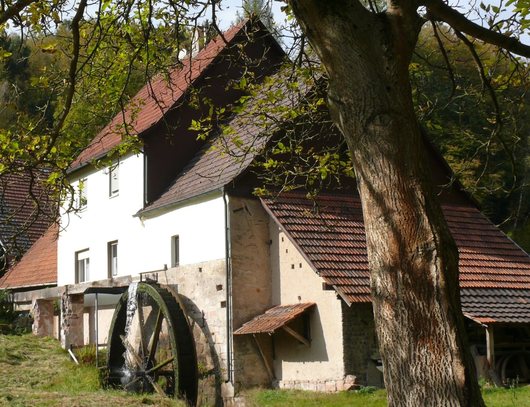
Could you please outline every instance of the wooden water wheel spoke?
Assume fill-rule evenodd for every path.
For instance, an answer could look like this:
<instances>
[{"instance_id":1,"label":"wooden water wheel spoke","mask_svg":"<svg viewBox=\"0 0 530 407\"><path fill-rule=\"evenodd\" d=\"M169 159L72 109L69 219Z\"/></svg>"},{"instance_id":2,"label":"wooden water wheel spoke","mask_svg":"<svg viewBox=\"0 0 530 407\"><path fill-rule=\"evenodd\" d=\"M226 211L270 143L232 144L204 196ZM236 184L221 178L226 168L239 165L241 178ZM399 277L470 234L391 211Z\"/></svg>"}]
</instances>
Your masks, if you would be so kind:
<instances>
[{"instance_id":1,"label":"wooden water wheel spoke","mask_svg":"<svg viewBox=\"0 0 530 407\"><path fill-rule=\"evenodd\" d=\"M130 387L134 384L138 383L141 379L141 376L137 377L135 379L128 383L123 386L126 389Z\"/></svg>"},{"instance_id":2,"label":"wooden water wheel spoke","mask_svg":"<svg viewBox=\"0 0 530 407\"><path fill-rule=\"evenodd\" d=\"M147 367L151 366L155 361L155 357L158 343L162 326L163 318L163 314L161 309L159 309L151 341L148 352L148 356L146 366Z\"/></svg>"},{"instance_id":3,"label":"wooden water wheel spoke","mask_svg":"<svg viewBox=\"0 0 530 407\"><path fill-rule=\"evenodd\" d=\"M140 349L142 353L142 357L145 359L147 355L147 347L145 331L145 324L143 308L143 302L142 297L141 295L138 299L138 309L137 307L138 315L139 326L140 338Z\"/></svg>"},{"instance_id":4,"label":"wooden water wheel spoke","mask_svg":"<svg viewBox=\"0 0 530 407\"><path fill-rule=\"evenodd\" d=\"M174 358L172 357L154 367L146 371L147 374L149 374L158 370L164 367L170 363L174 361Z\"/></svg>"},{"instance_id":5,"label":"wooden water wheel spoke","mask_svg":"<svg viewBox=\"0 0 530 407\"><path fill-rule=\"evenodd\" d=\"M116 307L110 329L107 351L107 360L109 371L109 385L121 386L128 391L144 392L155 391L163 396L174 396L184 398L189 406L196 406L198 380L197 363L194 339L183 304L176 293L166 286L141 282L132 284L129 290L123 294Z\"/></svg>"},{"instance_id":6,"label":"wooden water wheel spoke","mask_svg":"<svg viewBox=\"0 0 530 407\"><path fill-rule=\"evenodd\" d=\"M146 376L148 380L155 389L157 392L159 394L165 397L167 397L167 395L161 387L151 376L147 375Z\"/></svg>"}]
</instances>

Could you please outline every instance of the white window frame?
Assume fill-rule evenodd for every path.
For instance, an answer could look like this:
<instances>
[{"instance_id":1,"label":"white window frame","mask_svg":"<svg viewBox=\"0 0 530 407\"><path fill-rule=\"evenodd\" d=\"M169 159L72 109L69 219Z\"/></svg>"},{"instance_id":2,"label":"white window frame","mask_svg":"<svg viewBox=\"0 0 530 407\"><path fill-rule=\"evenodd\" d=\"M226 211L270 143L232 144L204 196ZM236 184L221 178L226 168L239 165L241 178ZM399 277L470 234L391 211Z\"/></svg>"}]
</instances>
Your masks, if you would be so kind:
<instances>
[{"instance_id":1,"label":"white window frame","mask_svg":"<svg viewBox=\"0 0 530 407\"><path fill-rule=\"evenodd\" d=\"M179 235L173 235L171 239L171 254L172 264L171 262L172 267L178 267L180 263L180 239Z\"/></svg>"},{"instance_id":2,"label":"white window frame","mask_svg":"<svg viewBox=\"0 0 530 407\"><path fill-rule=\"evenodd\" d=\"M119 163L109 168L109 197L114 197L118 195L119 195Z\"/></svg>"},{"instance_id":3,"label":"white window frame","mask_svg":"<svg viewBox=\"0 0 530 407\"><path fill-rule=\"evenodd\" d=\"M108 243L108 276L109 278L113 278L117 276L118 274L118 242L117 240Z\"/></svg>"},{"instance_id":4,"label":"white window frame","mask_svg":"<svg viewBox=\"0 0 530 407\"><path fill-rule=\"evenodd\" d=\"M75 280L77 284L85 282L90 281L90 268L89 249L85 249L75 253Z\"/></svg>"}]
</instances>

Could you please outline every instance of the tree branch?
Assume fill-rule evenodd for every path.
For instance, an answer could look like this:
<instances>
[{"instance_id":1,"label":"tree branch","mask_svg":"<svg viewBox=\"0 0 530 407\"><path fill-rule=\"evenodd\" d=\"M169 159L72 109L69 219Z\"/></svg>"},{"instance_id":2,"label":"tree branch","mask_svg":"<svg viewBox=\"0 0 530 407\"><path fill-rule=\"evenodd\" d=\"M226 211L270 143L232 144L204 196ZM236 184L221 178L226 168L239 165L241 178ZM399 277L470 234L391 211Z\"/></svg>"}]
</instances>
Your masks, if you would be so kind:
<instances>
[{"instance_id":1,"label":"tree branch","mask_svg":"<svg viewBox=\"0 0 530 407\"><path fill-rule=\"evenodd\" d=\"M441 0L424 0L423 5L432 13L441 20L449 24L454 28L471 36L486 42L500 47L519 55L530 58L530 46L524 44L515 38L496 32L472 22L463 15L451 7L446 4Z\"/></svg>"},{"instance_id":2,"label":"tree branch","mask_svg":"<svg viewBox=\"0 0 530 407\"><path fill-rule=\"evenodd\" d=\"M19 1L4 11L0 13L0 24L4 24L5 23L10 19L14 18L17 15L25 8L31 4L37 1L38 0L19 0Z\"/></svg>"}]
</instances>

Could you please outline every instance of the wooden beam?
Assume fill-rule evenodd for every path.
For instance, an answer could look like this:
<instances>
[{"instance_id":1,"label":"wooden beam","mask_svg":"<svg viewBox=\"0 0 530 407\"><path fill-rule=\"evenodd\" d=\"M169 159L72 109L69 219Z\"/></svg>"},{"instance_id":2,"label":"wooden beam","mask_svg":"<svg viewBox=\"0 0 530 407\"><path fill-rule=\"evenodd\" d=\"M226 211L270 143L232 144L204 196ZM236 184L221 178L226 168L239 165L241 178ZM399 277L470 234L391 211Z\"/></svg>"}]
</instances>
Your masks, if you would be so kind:
<instances>
[{"instance_id":1,"label":"wooden beam","mask_svg":"<svg viewBox=\"0 0 530 407\"><path fill-rule=\"evenodd\" d=\"M486 340L487 356L487 360L489 364L489 369L494 371L495 367L494 342L493 327L494 326L490 325L486 327Z\"/></svg>"},{"instance_id":2,"label":"wooden beam","mask_svg":"<svg viewBox=\"0 0 530 407\"><path fill-rule=\"evenodd\" d=\"M283 329L288 333L294 337L301 342L309 347L311 347L311 343L305 338L301 335L296 332L287 326L283 326Z\"/></svg>"},{"instance_id":3,"label":"wooden beam","mask_svg":"<svg viewBox=\"0 0 530 407\"><path fill-rule=\"evenodd\" d=\"M275 379L275 375L274 374L273 369L270 365L265 355L257 337L254 333L253 336L257 345L263 361L267 370L269 377L271 381Z\"/></svg>"}]
</instances>

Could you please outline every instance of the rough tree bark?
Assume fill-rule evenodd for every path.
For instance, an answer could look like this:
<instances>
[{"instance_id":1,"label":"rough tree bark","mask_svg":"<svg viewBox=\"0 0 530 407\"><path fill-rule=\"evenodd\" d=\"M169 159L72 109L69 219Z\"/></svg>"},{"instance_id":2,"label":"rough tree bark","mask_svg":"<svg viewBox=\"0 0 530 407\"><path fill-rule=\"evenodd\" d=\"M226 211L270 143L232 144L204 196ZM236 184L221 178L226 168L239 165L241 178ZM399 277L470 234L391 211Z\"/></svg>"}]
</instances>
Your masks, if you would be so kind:
<instances>
[{"instance_id":1,"label":"rough tree bark","mask_svg":"<svg viewBox=\"0 0 530 407\"><path fill-rule=\"evenodd\" d=\"M458 252L441 210L430 173L419 124L414 114L408 68L422 22L414 7L405 0L390 2L386 13L370 13L357 0L290 0L293 12L328 73L330 79L329 104L333 119L346 138L354 160L354 167L364 212L374 312L382 359L389 406L484 406L476 378L475 368L467 343L460 300L458 270Z\"/></svg>"}]
</instances>

